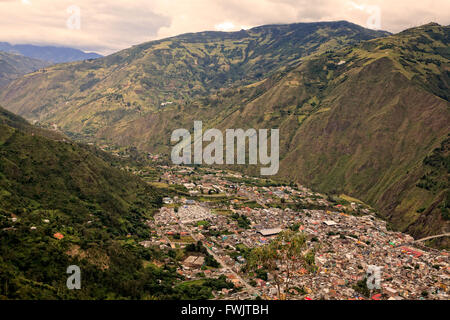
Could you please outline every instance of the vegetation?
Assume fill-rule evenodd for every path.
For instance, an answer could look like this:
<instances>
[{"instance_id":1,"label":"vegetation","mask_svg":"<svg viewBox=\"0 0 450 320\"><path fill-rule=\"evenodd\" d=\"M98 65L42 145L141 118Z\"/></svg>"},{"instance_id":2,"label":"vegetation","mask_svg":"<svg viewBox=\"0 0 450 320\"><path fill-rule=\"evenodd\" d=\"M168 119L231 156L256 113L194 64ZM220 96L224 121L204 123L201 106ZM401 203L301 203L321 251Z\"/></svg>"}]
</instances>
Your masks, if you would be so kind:
<instances>
[{"instance_id":1,"label":"vegetation","mask_svg":"<svg viewBox=\"0 0 450 320\"><path fill-rule=\"evenodd\" d=\"M185 300L202 299L204 300L213 298L212 291L219 291L222 289L235 289L234 285L226 280L226 277L223 275L216 279L212 279L196 280L182 283L176 286L175 290L180 292L181 298Z\"/></svg>"},{"instance_id":2,"label":"vegetation","mask_svg":"<svg viewBox=\"0 0 450 320\"><path fill-rule=\"evenodd\" d=\"M186 293L174 285L181 280L172 267L144 266L143 261L165 258L162 252L144 248L136 243L141 239L148 238L149 232L143 221L162 203L158 191L135 177L113 167L102 158L92 153L89 148L72 142L59 142L44 136L53 134L32 127L22 120L0 108L0 299L147 299L152 298L181 299ZM66 289L66 270L69 265L79 265L82 273L82 289L70 291Z\"/></svg>"},{"instance_id":3,"label":"vegetation","mask_svg":"<svg viewBox=\"0 0 450 320\"><path fill-rule=\"evenodd\" d=\"M426 173L422 176L416 186L431 192L435 195L440 196L442 200L439 206L441 212L442 218L446 221L450 220L450 187L449 183L450 171L450 158L449 154L450 146L450 138L448 138L442 142L440 147L435 149L432 154L424 159L423 164L426 169ZM425 207L418 209L419 214L427 210Z\"/></svg>"},{"instance_id":4,"label":"vegetation","mask_svg":"<svg viewBox=\"0 0 450 320\"><path fill-rule=\"evenodd\" d=\"M206 32L184 35L141 44L100 59L56 65L46 68L44 72L36 72L8 86L0 95L0 102L15 112L29 119L38 119L46 124L57 123L59 127L79 138L104 138L108 141L121 141L121 145L134 145L139 141L139 146L150 144L159 148L168 142L170 131L165 120L151 125L150 135L136 139L131 137L142 129L143 123L133 124L135 120L142 119L147 125L151 123L146 117L158 117L162 114L169 115L174 125L179 125L183 117L180 112L193 115L189 108L212 103L216 108L220 102L208 96L225 88L251 84L262 80L277 70L291 68L308 55L378 37L389 35L385 32L369 30L344 21L336 22L310 23L264 26L234 33ZM212 115L217 111L209 109L208 114Z\"/></svg>"},{"instance_id":5,"label":"vegetation","mask_svg":"<svg viewBox=\"0 0 450 320\"><path fill-rule=\"evenodd\" d=\"M346 22L260 27L235 33L210 32L187 35L146 43L98 60L58 65L14 81L0 93L0 102L6 103L11 110L30 119L42 119L42 125L55 123L78 138L130 146L146 151L168 153L171 147L169 139L173 130L180 128L192 129L194 120L203 120L204 128L280 128L281 170L276 179L299 182L321 192L349 195L373 207L396 229L419 237L446 232L449 226L448 216L449 196L444 151L439 165L434 159L433 151L441 146L448 137L449 103L449 27L432 24L410 29L395 35L368 30ZM257 166L229 166L252 174L258 174ZM442 246L448 246L448 239L443 238ZM268 180L264 184L271 185L278 182Z\"/></svg>"},{"instance_id":6,"label":"vegetation","mask_svg":"<svg viewBox=\"0 0 450 320\"><path fill-rule=\"evenodd\" d=\"M231 216L233 219L237 221L239 229L240 228L245 229L249 229L250 227L251 221L245 215L241 215L237 213L233 213Z\"/></svg>"},{"instance_id":7,"label":"vegetation","mask_svg":"<svg viewBox=\"0 0 450 320\"><path fill-rule=\"evenodd\" d=\"M48 65L48 63L40 60L24 57L24 56L12 53L8 53L0 51L0 87L4 86L10 82L27 73L35 71L43 67Z\"/></svg>"},{"instance_id":8,"label":"vegetation","mask_svg":"<svg viewBox=\"0 0 450 320\"><path fill-rule=\"evenodd\" d=\"M247 266L247 270L255 272L259 278L266 279L268 273L272 275L277 287L279 300L282 298L282 291L289 292L291 284L290 282L295 272L301 268L311 272L315 271L314 250L308 249L305 235L290 231L286 231L278 235L276 239L267 245L253 249L249 256Z\"/></svg>"},{"instance_id":9,"label":"vegetation","mask_svg":"<svg viewBox=\"0 0 450 320\"><path fill-rule=\"evenodd\" d=\"M370 296L370 290L367 286L367 278L364 278L356 283L353 287L354 290L359 293L363 296L367 298L371 297Z\"/></svg>"}]
</instances>

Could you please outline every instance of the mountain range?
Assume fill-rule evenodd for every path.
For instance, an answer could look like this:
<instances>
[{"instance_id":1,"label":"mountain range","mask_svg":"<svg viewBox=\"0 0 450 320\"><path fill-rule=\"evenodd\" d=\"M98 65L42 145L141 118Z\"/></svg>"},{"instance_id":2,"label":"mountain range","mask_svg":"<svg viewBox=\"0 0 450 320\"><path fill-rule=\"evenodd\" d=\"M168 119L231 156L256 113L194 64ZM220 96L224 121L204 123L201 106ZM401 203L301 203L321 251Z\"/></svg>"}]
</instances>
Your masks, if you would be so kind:
<instances>
[{"instance_id":1,"label":"mountain range","mask_svg":"<svg viewBox=\"0 0 450 320\"><path fill-rule=\"evenodd\" d=\"M341 47L361 41L387 35L385 32L372 31L347 22L323 23L265 26L235 33L211 32L183 35L176 37L142 44L100 59L53 66L39 72L30 74L10 86L17 90L13 93L7 88L3 91L1 101L8 108L32 120L56 122L66 130L89 135L96 133L101 128L141 117L144 114L156 112L166 103L189 104L193 98L204 96L227 87L254 83L263 79L274 72L294 66L304 57L317 52L323 52L331 48ZM28 94L23 96L22 89L27 90Z\"/></svg>"},{"instance_id":2,"label":"mountain range","mask_svg":"<svg viewBox=\"0 0 450 320\"><path fill-rule=\"evenodd\" d=\"M0 42L0 51L6 52L13 53L27 57L40 60L45 61L52 64L59 63L78 61L90 59L95 59L101 57L101 55L94 53L87 53L83 51L77 49L65 47L47 46L41 46L26 44L22 44L12 45L6 42Z\"/></svg>"},{"instance_id":3,"label":"mountain range","mask_svg":"<svg viewBox=\"0 0 450 320\"><path fill-rule=\"evenodd\" d=\"M183 35L142 44L100 59L51 66L17 79L0 90L0 102L11 111L44 125L55 123L69 136L86 141L136 147L143 151L169 153L171 132L178 128L192 128L194 120L203 120L205 128L280 128L281 163L278 178L296 181L324 192L351 195L375 207L392 227L418 237L448 231L450 198L448 179L450 170L448 152L450 114L449 107L449 74L450 70L449 27L432 23L393 35L387 32L369 30L347 22L336 22L264 26L232 33L210 32ZM257 173L255 168L246 171Z\"/></svg>"}]
</instances>

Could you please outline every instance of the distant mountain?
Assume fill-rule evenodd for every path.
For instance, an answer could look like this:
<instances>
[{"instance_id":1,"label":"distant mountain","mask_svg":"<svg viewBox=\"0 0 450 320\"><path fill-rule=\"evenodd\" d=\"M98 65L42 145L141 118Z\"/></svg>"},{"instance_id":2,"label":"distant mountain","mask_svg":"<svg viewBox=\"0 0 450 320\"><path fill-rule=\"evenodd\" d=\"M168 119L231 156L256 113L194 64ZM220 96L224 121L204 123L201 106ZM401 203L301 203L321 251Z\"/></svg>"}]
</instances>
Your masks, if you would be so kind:
<instances>
[{"instance_id":1,"label":"distant mountain","mask_svg":"<svg viewBox=\"0 0 450 320\"><path fill-rule=\"evenodd\" d=\"M263 79L276 71L287 70L297 65L303 57L357 43L361 41L390 35L386 32L369 30L351 23L343 22L306 23L264 26L238 32L206 32L186 34L171 38L145 43L100 59L53 66L40 73L31 74L6 88L0 96L0 101L13 111L29 119L58 123L64 130L93 136L100 129L140 117L144 114L156 112L167 102L177 103L165 105L170 108L188 103L194 98L207 95L223 88L249 84Z\"/></svg>"},{"instance_id":2,"label":"distant mountain","mask_svg":"<svg viewBox=\"0 0 450 320\"><path fill-rule=\"evenodd\" d=\"M23 56L10 53L2 52L0 50L0 87L4 86L11 81L18 78L20 76L37 70L50 64L40 60L29 58Z\"/></svg>"},{"instance_id":3,"label":"distant mountain","mask_svg":"<svg viewBox=\"0 0 450 320\"><path fill-rule=\"evenodd\" d=\"M12 45L6 42L0 42L0 51L1 51L19 54L27 57L45 61L52 63L62 63L67 62L80 61L90 59L94 59L102 57L102 56L96 53L87 53L80 50L66 47L44 46L29 45L27 44Z\"/></svg>"}]
</instances>

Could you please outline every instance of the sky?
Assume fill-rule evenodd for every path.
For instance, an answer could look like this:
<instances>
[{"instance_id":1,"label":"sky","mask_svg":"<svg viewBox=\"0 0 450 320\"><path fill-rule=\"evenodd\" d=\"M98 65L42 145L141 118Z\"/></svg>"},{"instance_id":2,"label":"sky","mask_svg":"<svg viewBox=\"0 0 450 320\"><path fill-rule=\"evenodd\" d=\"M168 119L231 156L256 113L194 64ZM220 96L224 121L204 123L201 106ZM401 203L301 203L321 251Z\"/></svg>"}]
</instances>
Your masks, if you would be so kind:
<instances>
[{"instance_id":1,"label":"sky","mask_svg":"<svg viewBox=\"0 0 450 320\"><path fill-rule=\"evenodd\" d=\"M346 20L371 29L381 29L396 33L408 28L434 22L444 25L450 25L450 0L444 0L107 0L0 0L0 40L14 44L32 44L66 46L100 53L106 55L144 42L173 36L184 33L216 30L221 31L236 31L266 24Z\"/></svg>"}]
</instances>

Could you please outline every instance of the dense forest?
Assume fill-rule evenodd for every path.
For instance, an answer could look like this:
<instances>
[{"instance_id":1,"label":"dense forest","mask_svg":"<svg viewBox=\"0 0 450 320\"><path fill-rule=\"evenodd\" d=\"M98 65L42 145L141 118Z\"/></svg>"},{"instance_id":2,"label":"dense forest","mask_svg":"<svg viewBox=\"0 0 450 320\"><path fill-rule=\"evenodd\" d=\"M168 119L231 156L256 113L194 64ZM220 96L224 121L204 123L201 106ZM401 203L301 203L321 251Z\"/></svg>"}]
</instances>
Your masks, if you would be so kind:
<instances>
[{"instance_id":1,"label":"dense forest","mask_svg":"<svg viewBox=\"0 0 450 320\"><path fill-rule=\"evenodd\" d=\"M212 289L231 286L225 279L214 279L190 285L183 285L183 278L176 273L176 260L171 258L172 253L141 247L137 242L149 238L150 230L144 223L162 203L160 192L138 178L112 166L108 155L92 148L69 141L55 134L31 126L22 119L0 108L0 299L187 299L210 298ZM69 275L65 272L70 265L78 265L81 270L81 290L68 290L66 284ZM153 264L153 261L164 261L168 263Z\"/></svg>"}]
</instances>

